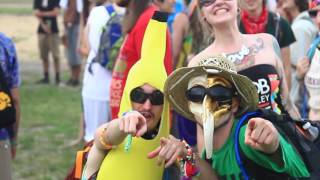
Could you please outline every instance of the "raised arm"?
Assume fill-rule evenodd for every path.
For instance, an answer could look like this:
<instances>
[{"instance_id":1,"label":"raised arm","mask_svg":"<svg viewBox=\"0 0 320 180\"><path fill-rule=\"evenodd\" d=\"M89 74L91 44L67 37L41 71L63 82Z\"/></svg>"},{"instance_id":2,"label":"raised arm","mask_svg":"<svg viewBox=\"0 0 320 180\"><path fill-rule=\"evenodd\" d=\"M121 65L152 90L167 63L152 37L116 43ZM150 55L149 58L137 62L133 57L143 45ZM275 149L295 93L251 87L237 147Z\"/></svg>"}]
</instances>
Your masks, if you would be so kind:
<instances>
[{"instance_id":1,"label":"raised arm","mask_svg":"<svg viewBox=\"0 0 320 180\"><path fill-rule=\"evenodd\" d=\"M147 127L146 120L138 111L133 111L128 113L124 116L120 118L112 120L108 123L101 125L96 132L93 146L90 150L87 160L86 167L83 172L83 177L88 179L90 177L96 172L98 171L103 160L109 151L116 146L123 142L123 141L128 134L135 136L139 136L143 135L147 131Z\"/></svg>"},{"instance_id":2,"label":"raised arm","mask_svg":"<svg viewBox=\"0 0 320 180\"><path fill-rule=\"evenodd\" d=\"M174 66L175 68L179 60L179 55L182 49L183 44L183 40L186 35L188 27L188 16L184 13L179 13L176 17L173 23L172 42L172 47L174 63Z\"/></svg>"},{"instance_id":3,"label":"raised arm","mask_svg":"<svg viewBox=\"0 0 320 180\"><path fill-rule=\"evenodd\" d=\"M146 131L147 133L147 125L146 120L143 115L136 111L132 111L123 116L123 117L113 120L107 124L103 125L97 130L97 134L95 138L95 144L96 144L98 148L105 149L112 148L109 146L116 146L123 142L126 136L130 134L134 136L138 137L142 136Z\"/></svg>"}]
</instances>

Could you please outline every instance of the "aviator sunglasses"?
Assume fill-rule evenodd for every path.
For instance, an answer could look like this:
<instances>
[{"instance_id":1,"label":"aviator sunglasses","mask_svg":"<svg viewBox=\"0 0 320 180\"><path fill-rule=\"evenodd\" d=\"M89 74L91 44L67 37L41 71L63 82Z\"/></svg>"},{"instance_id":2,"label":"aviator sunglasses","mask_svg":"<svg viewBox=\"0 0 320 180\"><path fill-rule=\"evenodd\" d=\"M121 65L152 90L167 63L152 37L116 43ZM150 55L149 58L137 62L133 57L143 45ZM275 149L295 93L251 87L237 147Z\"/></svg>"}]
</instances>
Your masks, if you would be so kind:
<instances>
[{"instance_id":1,"label":"aviator sunglasses","mask_svg":"<svg viewBox=\"0 0 320 180\"><path fill-rule=\"evenodd\" d=\"M200 7L207 7L211 5L217 1L215 0L200 0L199 3ZM224 0L227 1L232 1L230 0Z\"/></svg>"},{"instance_id":2,"label":"aviator sunglasses","mask_svg":"<svg viewBox=\"0 0 320 180\"><path fill-rule=\"evenodd\" d=\"M164 96L162 92L158 90L156 90L151 93L145 93L142 88L138 88L140 87L133 89L130 94L130 98L133 102L141 104L145 103L146 100L149 99L152 105L162 105L164 100Z\"/></svg>"},{"instance_id":3,"label":"aviator sunglasses","mask_svg":"<svg viewBox=\"0 0 320 180\"><path fill-rule=\"evenodd\" d=\"M232 97L236 95L236 92L232 89L224 87L220 85L216 85L209 88L206 88L202 86L195 86L191 88L186 91L186 96L188 100L193 102L200 103L201 103L206 95L207 95L214 100L218 102L227 102L225 103L231 102L232 98Z\"/></svg>"}]
</instances>

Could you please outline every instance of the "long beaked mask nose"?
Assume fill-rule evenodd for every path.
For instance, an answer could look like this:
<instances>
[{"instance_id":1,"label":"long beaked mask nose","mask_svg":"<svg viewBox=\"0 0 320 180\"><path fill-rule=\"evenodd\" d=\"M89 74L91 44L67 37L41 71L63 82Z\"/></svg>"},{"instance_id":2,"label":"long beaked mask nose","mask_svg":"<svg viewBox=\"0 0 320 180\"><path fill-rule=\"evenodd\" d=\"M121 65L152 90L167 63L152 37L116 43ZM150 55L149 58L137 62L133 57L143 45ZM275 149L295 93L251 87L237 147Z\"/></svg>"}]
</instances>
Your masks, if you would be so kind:
<instances>
[{"instance_id":1,"label":"long beaked mask nose","mask_svg":"<svg viewBox=\"0 0 320 180\"><path fill-rule=\"evenodd\" d=\"M213 137L215 126L215 124L217 124L216 126L222 124L219 121L223 115L229 112L231 108L231 105L227 104L220 105L213 99L206 95L204 98L202 105L202 112L203 112L201 117L203 125L204 138L204 142L206 151L206 155L207 159L211 159L213 150ZM221 85L225 87L231 88L231 84L226 80L220 77L216 76L209 76L207 80L207 88L217 85Z\"/></svg>"}]
</instances>

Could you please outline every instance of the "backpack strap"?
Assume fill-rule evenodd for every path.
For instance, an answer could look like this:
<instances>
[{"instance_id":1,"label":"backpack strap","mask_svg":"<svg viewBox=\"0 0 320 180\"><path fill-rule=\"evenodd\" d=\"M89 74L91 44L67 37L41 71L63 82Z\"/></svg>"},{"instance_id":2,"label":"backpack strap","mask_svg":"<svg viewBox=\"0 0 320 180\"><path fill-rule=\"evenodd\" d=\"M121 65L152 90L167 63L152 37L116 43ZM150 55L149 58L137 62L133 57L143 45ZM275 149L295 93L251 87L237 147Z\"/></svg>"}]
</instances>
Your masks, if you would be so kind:
<instances>
[{"instance_id":1,"label":"backpack strap","mask_svg":"<svg viewBox=\"0 0 320 180\"><path fill-rule=\"evenodd\" d=\"M10 59L10 55L7 48L6 48L5 44L1 43L1 40L0 42L2 46L3 44L4 48L5 58L4 60L2 60L0 58L0 87L1 85L4 89L10 91L8 92L11 98L11 95L8 81L6 79L5 73L1 65L1 61L5 61L5 60L6 59ZM7 68L10 68L12 67L9 67L7 64ZM4 64L6 64L5 62ZM10 62L9 63L10 65Z\"/></svg>"},{"instance_id":2,"label":"backpack strap","mask_svg":"<svg viewBox=\"0 0 320 180\"><path fill-rule=\"evenodd\" d=\"M105 6L105 8L108 13L111 17L115 16L117 14L112 4L110 5Z\"/></svg>"},{"instance_id":3,"label":"backpack strap","mask_svg":"<svg viewBox=\"0 0 320 180\"><path fill-rule=\"evenodd\" d=\"M103 26L102 32L101 36L100 35L100 43L96 57L99 53L100 50L101 52L100 46L103 42L102 43L102 39L101 37L103 34L104 31L106 31L106 27L110 25L110 21L111 22L113 18L115 18L117 14L112 4L111 4L104 6L110 17L107 21L105 25L106 26ZM92 64L96 62L98 62L95 57L91 62L89 65L88 70L91 73L89 74L93 74L92 69Z\"/></svg>"},{"instance_id":4,"label":"backpack strap","mask_svg":"<svg viewBox=\"0 0 320 180\"><path fill-rule=\"evenodd\" d=\"M86 158L85 156L87 155L91 148L91 146L87 146L84 150L81 150L77 152L76 157L75 172L75 178L76 178L80 179L82 175L83 167L83 163L85 158Z\"/></svg>"},{"instance_id":5,"label":"backpack strap","mask_svg":"<svg viewBox=\"0 0 320 180\"><path fill-rule=\"evenodd\" d=\"M280 38L280 21L281 17L279 13L278 12L276 13L272 13L275 27L275 33L274 35L279 42Z\"/></svg>"},{"instance_id":6,"label":"backpack strap","mask_svg":"<svg viewBox=\"0 0 320 180\"><path fill-rule=\"evenodd\" d=\"M245 180L249 180L249 176L244 165L243 161L240 155L240 151L239 136L241 127L242 127L249 118L249 116L253 116L257 115L257 112L250 112L241 117L241 118L238 123L236 127L235 138L235 147L234 145L236 155L236 159L237 163L240 168L242 174Z\"/></svg>"},{"instance_id":7,"label":"backpack strap","mask_svg":"<svg viewBox=\"0 0 320 180\"><path fill-rule=\"evenodd\" d=\"M4 88L2 89L8 90L9 95L11 95L10 92L9 86L7 81L5 77L6 77L2 67L0 62L0 86Z\"/></svg>"},{"instance_id":8,"label":"backpack strap","mask_svg":"<svg viewBox=\"0 0 320 180\"><path fill-rule=\"evenodd\" d=\"M320 41L320 37L319 36L314 40L313 40L312 44L311 44L309 49L307 53L307 56L311 64L311 62L317 48L319 48Z\"/></svg>"},{"instance_id":9,"label":"backpack strap","mask_svg":"<svg viewBox=\"0 0 320 180\"><path fill-rule=\"evenodd\" d=\"M74 174L74 178L81 180L79 179L81 179L84 166L84 164L85 164L87 160L87 156L89 152L93 145L94 141L93 140L91 141L86 144L84 149L77 152L76 156L75 169Z\"/></svg>"}]
</instances>

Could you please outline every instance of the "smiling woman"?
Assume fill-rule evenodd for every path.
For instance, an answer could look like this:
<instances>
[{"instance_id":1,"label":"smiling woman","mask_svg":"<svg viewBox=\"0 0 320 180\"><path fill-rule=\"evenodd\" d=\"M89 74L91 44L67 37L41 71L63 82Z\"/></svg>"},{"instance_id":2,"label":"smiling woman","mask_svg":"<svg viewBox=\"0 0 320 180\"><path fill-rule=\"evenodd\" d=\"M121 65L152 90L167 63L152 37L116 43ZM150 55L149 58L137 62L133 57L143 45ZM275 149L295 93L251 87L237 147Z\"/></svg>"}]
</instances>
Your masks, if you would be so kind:
<instances>
[{"instance_id":1,"label":"smiling woman","mask_svg":"<svg viewBox=\"0 0 320 180\"><path fill-rule=\"evenodd\" d=\"M288 97L288 90L284 73L283 66L279 52L279 46L274 38L267 34L246 35L239 32L237 25L237 17L238 1L228 0L217 0L209 1L203 0L203 5L205 4L208 6L202 6L202 10L205 16L205 21L210 24L215 35L216 40L208 47L197 55L189 64L191 66L197 65L200 59L209 55L224 54L235 64L238 71L243 74L249 77L254 81L259 93L259 99L264 99L259 103L259 107L266 108L271 108L277 112L283 112L287 111L295 118L299 117L299 115L294 107ZM246 47L247 51L240 60L234 61L233 57L243 51L243 47ZM253 6L259 2L246 0L240 0L253 5Z\"/></svg>"}]
</instances>

